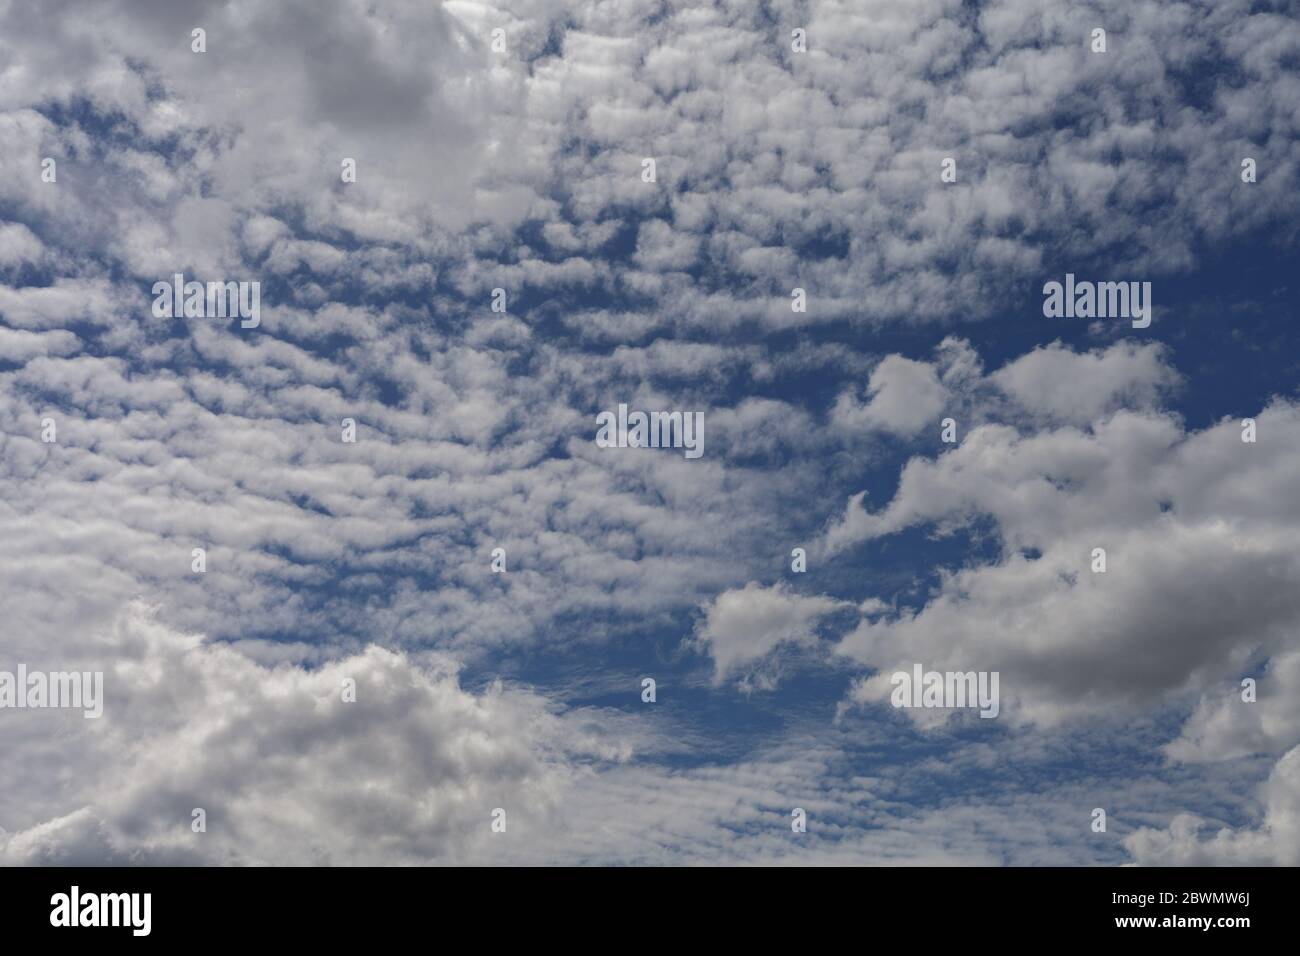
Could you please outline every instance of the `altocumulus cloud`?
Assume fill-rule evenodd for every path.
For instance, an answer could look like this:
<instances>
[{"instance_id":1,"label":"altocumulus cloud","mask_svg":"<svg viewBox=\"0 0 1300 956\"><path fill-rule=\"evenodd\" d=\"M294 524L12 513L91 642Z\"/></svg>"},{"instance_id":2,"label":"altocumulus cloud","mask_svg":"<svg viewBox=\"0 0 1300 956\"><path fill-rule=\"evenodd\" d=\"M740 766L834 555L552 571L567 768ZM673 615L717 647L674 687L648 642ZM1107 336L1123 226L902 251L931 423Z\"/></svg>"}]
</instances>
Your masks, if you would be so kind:
<instances>
[{"instance_id":1,"label":"altocumulus cloud","mask_svg":"<svg viewBox=\"0 0 1300 956\"><path fill-rule=\"evenodd\" d=\"M1157 339L1062 341L1059 325L994 357L981 335L1057 261L1156 280L1155 333L1174 327L1163 291L1238 241L1293 254L1300 88L1290 66L1300 29L1283 2L1093 3L924 0L751 4L471 3L16 2L0 11L0 593L5 661L106 672L105 717L5 712L2 762L32 769L0 784L6 862L851 862L1295 862L1296 668L1296 504L1300 414L1287 396L1257 398L1258 444L1242 445L1235 405L1188 426L1175 404L1196 364ZM917 657L930 667L1003 671L1004 716L980 743L879 714L891 669ZM604 455L591 444L593 414L618 405L705 410L710 444L699 462L639 449ZM176 274L262 280L260 328L152 317L149 286ZM705 714L633 711L643 668L674 669L682 693L773 708L775 731L745 738ZM1103 761L1117 714L1206 795L1192 808L1161 772L1126 773ZM1099 788L1149 811L1106 847L1088 842L1077 813ZM1005 780L987 798L947 797L955 773L1012 767L1036 767L1038 786ZM823 698L800 699L791 679L811 663L840 682ZM1091 753L1079 786L1047 784L1053 758ZM1191 811L1258 800L1263 815L1226 823ZM798 804L822 824L791 845L787 813ZM1231 704L1244 672L1259 675L1258 704ZM507 806L513 843L492 838L487 813ZM1084 43L1095 20L1111 33L1105 58ZM1235 173L1244 155L1265 171L1247 191ZM935 445L944 416L960 422L957 445ZM810 573L790 574L793 546L807 547ZM807 28L808 53L790 50L790 27ZM952 156L958 180L940 186L940 160ZM208 832L189 830L192 808L208 810ZM190 52L192 28L206 30L207 53ZM1088 570L1095 547L1109 556L1105 575ZM970 543L958 561L927 548Z\"/></svg>"}]
</instances>

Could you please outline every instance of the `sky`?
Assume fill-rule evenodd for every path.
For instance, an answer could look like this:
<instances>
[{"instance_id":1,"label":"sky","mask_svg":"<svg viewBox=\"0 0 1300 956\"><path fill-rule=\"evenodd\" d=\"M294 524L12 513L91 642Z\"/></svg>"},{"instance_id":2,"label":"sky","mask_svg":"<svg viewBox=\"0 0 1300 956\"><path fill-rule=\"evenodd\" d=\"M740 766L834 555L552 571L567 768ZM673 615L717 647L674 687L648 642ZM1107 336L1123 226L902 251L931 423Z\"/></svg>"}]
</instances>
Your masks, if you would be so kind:
<instances>
[{"instance_id":1,"label":"sky","mask_svg":"<svg viewBox=\"0 0 1300 956\"><path fill-rule=\"evenodd\" d=\"M1295 266L1300 240L1300 9L1282 0L847 0L840 2L241 0L0 0L0 671L102 673L102 713L0 704L0 862L7 864L300 865L1300 865L1300 339ZM996 717L966 706L898 707L895 674L925 671L998 675ZM620 409L699 415L703 452L599 442L599 417ZM1146 287L1149 318L1045 314L1046 287L1065 280ZM156 283L258 283L257 317L158 314Z\"/></svg>"}]
</instances>

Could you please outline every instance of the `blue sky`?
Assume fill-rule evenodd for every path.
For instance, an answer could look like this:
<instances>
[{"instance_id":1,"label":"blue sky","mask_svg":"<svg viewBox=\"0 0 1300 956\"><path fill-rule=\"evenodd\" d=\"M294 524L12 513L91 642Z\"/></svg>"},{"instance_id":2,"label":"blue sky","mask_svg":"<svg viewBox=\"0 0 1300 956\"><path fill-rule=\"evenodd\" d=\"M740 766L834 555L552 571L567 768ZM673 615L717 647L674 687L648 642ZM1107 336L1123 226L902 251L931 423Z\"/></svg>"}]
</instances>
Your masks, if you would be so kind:
<instances>
[{"instance_id":1,"label":"blue sky","mask_svg":"<svg viewBox=\"0 0 1300 956\"><path fill-rule=\"evenodd\" d=\"M0 606L9 622L0 667L105 672L105 715L1 709L0 760L25 772L0 786L0 858L13 863L715 863L1268 864L1300 862L1300 572L1295 332L1298 23L1291 3L1114 2L578 3L69 3L0 3ZM999 716L891 707L888 677L912 666L1001 674ZM1042 286L1065 277L1152 283L1153 320L1045 318ZM702 412L706 450L597 447L596 414L619 407ZM196 281L259 281L261 320L155 317L151 288L179 272Z\"/></svg>"}]
</instances>

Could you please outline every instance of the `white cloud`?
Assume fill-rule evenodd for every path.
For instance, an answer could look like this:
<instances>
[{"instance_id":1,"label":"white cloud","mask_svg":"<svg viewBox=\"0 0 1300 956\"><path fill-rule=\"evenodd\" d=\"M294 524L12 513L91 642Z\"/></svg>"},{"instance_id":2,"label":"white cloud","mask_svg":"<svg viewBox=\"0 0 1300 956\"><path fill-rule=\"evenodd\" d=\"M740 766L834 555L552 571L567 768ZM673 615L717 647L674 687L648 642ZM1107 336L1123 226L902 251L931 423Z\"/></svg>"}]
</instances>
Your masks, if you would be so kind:
<instances>
[{"instance_id":1,"label":"white cloud","mask_svg":"<svg viewBox=\"0 0 1300 956\"><path fill-rule=\"evenodd\" d=\"M928 425L936 425L949 397L948 392L941 382L934 366L895 355L885 357L872 373L868 385L869 401L860 404L850 391L840 396L832 412L832 418L836 426L845 429L870 429L910 436Z\"/></svg>"},{"instance_id":2,"label":"white cloud","mask_svg":"<svg viewBox=\"0 0 1300 956\"><path fill-rule=\"evenodd\" d=\"M1300 746L1290 751L1279 760L1263 788L1264 814L1258 826L1235 829L1228 827L1212 828L1208 821L1191 814L1178 815L1166 829L1142 828L1125 838L1124 843L1138 864L1156 866L1300 866Z\"/></svg>"},{"instance_id":3,"label":"white cloud","mask_svg":"<svg viewBox=\"0 0 1300 956\"><path fill-rule=\"evenodd\" d=\"M0 577L10 654L107 662L122 706L68 738L9 739L45 771L0 787L6 858L21 861L491 860L480 802L509 800L525 833L594 761L621 761L636 733L606 735L528 691L467 692L454 666L542 641L557 655L706 607L698 636L719 684L775 688L787 654L817 654L824 616L859 604L869 617L839 644L848 668L886 668L904 659L1000 668L1024 720L1144 711L1169 697L1205 699L1167 753L1190 764L1295 746L1294 694L1296 406L1281 401L1259 415L1261 442L1243 447L1233 421L1192 433L1159 405L1179 380L1160 346L1124 343L1086 354L1049 344L986 376L968 342L947 338L931 358L867 355L841 343L853 324L987 318L1062 257L1083 267L1123 247L1133 276L1159 278L1248 233L1296 218L1298 85L1288 65L1300 25L1241 0L1101 3L1114 45L1104 61L1090 56L1067 4L1019 0L968 10L957 0L777 3L774 18L808 25L809 53L792 55L783 29L743 5L402 3L68 3L13 2L0 9L0 360ZM908 463L892 503L867 511L859 494L821 542L826 555L917 527L941 535L989 522L1001 551L993 561L951 569L915 612L871 596L845 601L762 585L860 479L885 436L922 442L944 413L959 419L962 447ZM732 852L715 832L737 804L756 827L794 790L764 791L766 777L803 766L782 760L677 775L639 833L587 833L574 842L595 858L776 860L799 855L767 833ZM808 852L806 859L1000 859L998 843L1023 838L1030 861L1058 858L994 810L968 807ZM151 317L147 283L180 270L267 281L260 334ZM628 399L647 407L705 409L708 456L600 455L589 441L592 411ZM348 711L306 720L345 668L386 689ZM588 807L652 784L662 768L604 767ZM1189 105L1183 67L1213 58L1234 82ZM1239 670L1267 666L1255 711L1221 702ZM830 415L781 391L789 378L829 385ZM187 833L189 803L218 794L206 842ZM1002 840L954 842L976 813L993 814ZM805 325L835 327L827 341L767 337ZM1241 185L1236 166L1245 154L1260 160L1260 182ZM153 620L120 612L137 595L157 606ZM1087 555L1104 544L1111 571L1091 577ZM361 445L338 442L342 417L359 421ZM76 772L53 800L43 790L65 764ZM208 548L209 574L189 573L190 548ZM508 288L509 314L487 312L493 287ZM494 546L508 549L510 574L487 571ZM958 183L939 183L939 160L957 158ZM487 30L500 24L511 52L491 52ZM58 159L58 183L40 182L41 157ZM208 30L208 54L189 52L195 24ZM640 181L642 157L657 158L659 183ZM37 437L47 414L60 426L55 446ZM808 313L789 308L794 285L808 289ZM339 181L342 158L358 160L357 183ZM1290 834L1281 803L1266 826ZM675 819L695 799L700 818Z\"/></svg>"},{"instance_id":4,"label":"white cloud","mask_svg":"<svg viewBox=\"0 0 1300 956\"><path fill-rule=\"evenodd\" d=\"M631 756L630 744L617 738L618 717L602 719L602 731L582 711L558 716L540 697L496 686L476 695L461 689L445 659L411 657L374 647L315 667L258 664L233 648L172 632L138 606L123 612L80 666L105 670L105 713L97 721L53 711L21 711L22 735L6 744L6 760L21 761L37 778L10 788L0 857L12 863L325 864L464 862L491 854L491 811L505 807L509 826L526 833L553 813L555 799L581 771L569 761L580 756L616 761ZM52 793L43 768L75 766ZM208 832L191 831L193 808L206 810ZM344 679L356 681L356 702L341 699Z\"/></svg>"},{"instance_id":5,"label":"white cloud","mask_svg":"<svg viewBox=\"0 0 1300 956\"><path fill-rule=\"evenodd\" d=\"M1266 672L1257 667L1247 671L1256 682L1254 702L1243 699L1245 689L1240 681L1216 687L1204 696L1182 729L1180 736L1166 747L1166 753L1175 760L1193 762L1225 760L1259 753L1280 754L1300 743L1300 649L1278 653L1268 660Z\"/></svg>"},{"instance_id":6,"label":"white cloud","mask_svg":"<svg viewBox=\"0 0 1300 956\"><path fill-rule=\"evenodd\" d=\"M1300 408L1279 402L1257 416L1270 437L1266 444L1244 444L1234 421L1186 436L1173 420L1151 413L1120 412L1083 432L1064 426L1024 437L1003 426L985 425L971 432L960 446L934 460L913 459L905 469L894 501L876 514L858 513L848 524L860 539L874 539L921 524L952 532L985 515L993 521L1001 553L995 560L946 572L922 608L864 622L838 646L842 653L884 671L913 660L938 669L999 671L1007 717L1054 722L1074 714L1145 708L1168 693L1206 687L1257 655L1289 648L1300 621L1300 600L1286 583L1300 572L1292 542L1300 515L1273 487L1279 476L1297 468ZM859 692L882 700L889 691L878 676ZM1092 572L1092 549L1106 549L1107 572Z\"/></svg>"},{"instance_id":7,"label":"white cloud","mask_svg":"<svg viewBox=\"0 0 1300 956\"><path fill-rule=\"evenodd\" d=\"M1165 360L1163 347L1157 343L1142 344L1126 342L1116 344L1104 351L1076 353L1057 343L1036 349L1008 364L988 377L990 382L1007 395L1030 416L1084 426L1118 408L1143 408L1155 405L1162 392L1178 382L1178 376Z\"/></svg>"},{"instance_id":8,"label":"white cloud","mask_svg":"<svg viewBox=\"0 0 1300 956\"><path fill-rule=\"evenodd\" d=\"M705 617L698 631L698 639L703 648L714 660L715 683L741 673L751 683L763 689L775 687L777 676L770 671L761 672L753 668L782 646L807 647L818 644L815 626L820 618L841 606L841 602L822 596L807 597L796 593L779 583L770 588L751 581L744 588L722 592L705 610Z\"/></svg>"}]
</instances>

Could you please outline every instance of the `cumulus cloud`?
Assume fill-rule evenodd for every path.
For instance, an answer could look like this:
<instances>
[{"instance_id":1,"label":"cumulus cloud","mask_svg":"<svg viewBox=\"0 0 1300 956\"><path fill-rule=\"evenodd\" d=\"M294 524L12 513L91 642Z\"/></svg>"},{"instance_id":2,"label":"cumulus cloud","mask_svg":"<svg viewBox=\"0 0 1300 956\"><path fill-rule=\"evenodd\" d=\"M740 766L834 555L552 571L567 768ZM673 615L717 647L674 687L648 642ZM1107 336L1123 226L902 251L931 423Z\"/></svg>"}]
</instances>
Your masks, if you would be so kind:
<instances>
[{"instance_id":1,"label":"cumulus cloud","mask_svg":"<svg viewBox=\"0 0 1300 956\"><path fill-rule=\"evenodd\" d=\"M878 365L869 382L872 400L860 405L850 391L841 394L832 413L833 424L849 431L866 428L908 436L929 425L938 434L940 411L950 412L959 438L974 430L984 443L989 435L1011 436L1013 431L979 428L1009 422L1045 426L1098 426L1116 410L1157 410L1180 378L1167 360L1165 349L1158 343L1140 344L1123 342L1088 352L1076 352L1056 342L1018 357L992 373L984 374L982 360L967 340L948 337L937 347L934 362L922 362L891 355ZM831 523L817 546L830 556L887 530L897 532L907 519L882 526L884 515L870 515L864 508L865 493L854 494L843 514ZM918 458L909 478L919 489L928 483L928 473ZM995 467L981 458L982 452L965 451L980 468ZM909 503L897 498L890 511L897 516ZM938 489L925 488L919 495L933 496ZM958 456L950 466L956 468L965 456ZM960 503L952 508L954 515L962 510Z\"/></svg>"},{"instance_id":2,"label":"cumulus cloud","mask_svg":"<svg viewBox=\"0 0 1300 956\"><path fill-rule=\"evenodd\" d=\"M1256 676L1213 688L1203 696L1195 710L1183 727L1180 736L1164 749L1171 759L1189 762L1226 760L1260 753L1281 754L1300 743L1300 650L1290 650L1271 656L1264 665L1247 669ZM1252 695L1245 680L1255 681Z\"/></svg>"},{"instance_id":3,"label":"cumulus cloud","mask_svg":"<svg viewBox=\"0 0 1300 956\"><path fill-rule=\"evenodd\" d=\"M872 373L868 385L869 401L859 404L851 393L842 394L832 412L835 423L844 429L867 428L906 435L913 434L925 426L934 423L945 406L948 394L932 365L893 355L885 358Z\"/></svg>"},{"instance_id":4,"label":"cumulus cloud","mask_svg":"<svg viewBox=\"0 0 1300 956\"><path fill-rule=\"evenodd\" d=\"M594 726L580 711L560 718L537 696L496 686L476 695L461 688L446 660L415 658L374 647L315 667L261 665L233 648L169 630L138 605L126 609L101 638L98 657L84 663L105 668L105 714L96 720L51 721L51 712L26 712L21 743L9 739L6 758L36 769L66 760L69 753L90 754L60 790L10 812L0 854L10 864L146 863L151 864L335 864L462 862L490 853L492 810L506 808L508 824L526 832L554 811L554 801L581 771L569 762L578 756L614 761L630 756L630 743ZM191 829L196 807L206 813L206 832ZM355 701L344 701L344 681L355 682Z\"/></svg>"},{"instance_id":5,"label":"cumulus cloud","mask_svg":"<svg viewBox=\"0 0 1300 956\"><path fill-rule=\"evenodd\" d=\"M705 610L705 616L698 633L698 640L714 662L715 681L720 682L733 675L746 672L781 646L806 647L818 643L815 627L818 620L842 604L828 597L799 595L780 583L768 588L751 581L744 588L721 593ZM750 677L759 688L771 689L776 684L776 676L770 672Z\"/></svg>"},{"instance_id":6,"label":"cumulus cloud","mask_svg":"<svg viewBox=\"0 0 1300 956\"><path fill-rule=\"evenodd\" d=\"M1300 866L1300 748L1294 748L1278 761L1263 788L1264 814L1258 826L1239 829L1213 826L1210 822L1191 814L1178 814L1166 829L1143 827L1125 838L1125 845L1139 864L1157 866Z\"/></svg>"},{"instance_id":7,"label":"cumulus cloud","mask_svg":"<svg viewBox=\"0 0 1300 956\"><path fill-rule=\"evenodd\" d=\"M1267 444L1243 444L1239 425L1231 421L1188 435L1169 417L1151 413L1119 412L1084 431L1065 426L1022 436L1006 426L986 425L972 431L959 447L935 459L913 459L904 470L895 498L880 512L858 514L852 525L865 541L922 524L952 534L984 516L992 520L1000 551L995 561L945 571L921 607L865 621L839 645L840 653L884 669L915 659L942 669L1001 671L1002 695L1015 701L1012 719L1055 721L1076 714L1146 706L1166 693L1204 687L1256 657L1287 649L1300 622L1300 606L1287 582L1300 572L1291 538L1299 517L1288 498L1275 493L1278 477L1297 468L1300 408L1279 402L1258 415L1274 440ZM858 688L863 698L881 698L888 692L879 675ZM1094 572L1095 547L1106 550L1106 572Z\"/></svg>"},{"instance_id":8,"label":"cumulus cloud","mask_svg":"<svg viewBox=\"0 0 1300 956\"><path fill-rule=\"evenodd\" d=\"M991 383L1028 415L1054 421L1085 425L1118 408L1150 407L1158 402L1162 391L1177 385L1178 375L1165 360L1160 344L1118 343L1104 351L1076 353L1057 343L1037 349L1007 364L989 377Z\"/></svg>"}]
</instances>

